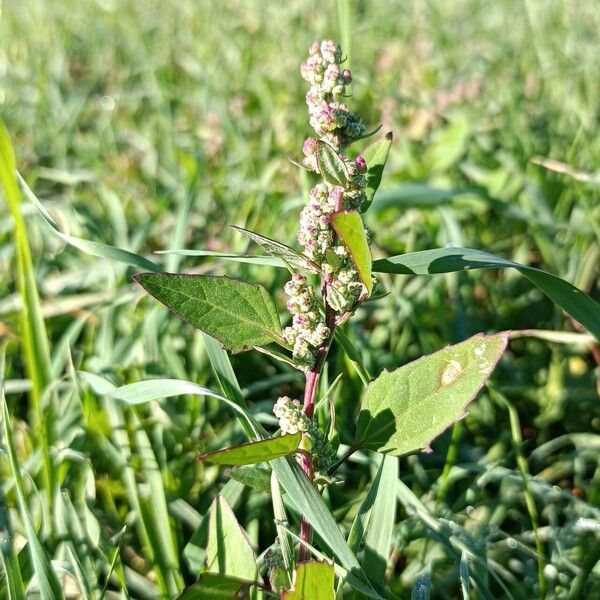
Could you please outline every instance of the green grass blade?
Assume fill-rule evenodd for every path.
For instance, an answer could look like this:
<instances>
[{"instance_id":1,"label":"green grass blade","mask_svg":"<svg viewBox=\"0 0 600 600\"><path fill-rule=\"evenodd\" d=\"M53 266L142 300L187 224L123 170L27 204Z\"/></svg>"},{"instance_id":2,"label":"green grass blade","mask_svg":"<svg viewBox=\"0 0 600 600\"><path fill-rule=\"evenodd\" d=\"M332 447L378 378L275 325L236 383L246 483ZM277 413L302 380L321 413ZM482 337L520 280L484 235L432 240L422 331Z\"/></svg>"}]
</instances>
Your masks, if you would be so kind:
<instances>
[{"instance_id":1,"label":"green grass blade","mask_svg":"<svg viewBox=\"0 0 600 600\"><path fill-rule=\"evenodd\" d=\"M14 222L15 248L17 259L17 286L23 302L23 307L21 323L26 369L32 384L31 394L32 426L40 441L43 463L44 489L49 506L52 501L53 479L52 462L49 453L51 415L43 410L42 401L43 392L51 379L51 362L49 344L33 267L26 226L21 211L21 196L16 178L16 159L9 135L3 123L0 119L0 182Z\"/></svg>"},{"instance_id":2,"label":"green grass blade","mask_svg":"<svg viewBox=\"0 0 600 600\"><path fill-rule=\"evenodd\" d=\"M281 259L275 256L250 255L204 250L196 250L177 249L173 250L158 251L157 254L173 255L178 256L206 257L215 259L219 259L262 266L269 266L274 267L287 268L286 263Z\"/></svg>"},{"instance_id":3,"label":"green grass blade","mask_svg":"<svg viewBox=\"0 0 600 600\"><path fill-rule=\"evenodd\" d=\"M413 274L424 275L484 268L513 268L519 271L552 300L588 329L600 341L600 305L588 295L563 279L539 269L520 264L482 251L466 248L440 248L396 256L375 261L372 268L376 272L402 274Z\"/></svg>"},{"instance_id":4,"label":"green grass blade","mask_svg":"<svg viewBox=\"0 0 600 600\"><path fill-rule=\"evenodd\" d=\"M19 182L27 198L37 210L44 222L55 235L68 244L90 255L122 263L144 270L160 272L164 269L152 261L135 253L103 243L87 240L66 234L61 231L41 202L33 192L22 177L19 174Z\"/></svg>"},{"instance_id":5,"label":"green grass blade","mask_svg":"<svg viewBox=\"0 0 600 600\"><path fill-rule=\"evenodd\" d=\"M380 481L378 486L366 531L364 555L362 565L365 572L369 574L371 581L383 586L388 558L392 542L393 529L395 522L397 501L395 496L396 484L398 477L398 458L391 456L383 456L380 465Z\"/></svg>"},{"instance_id":6,"label":"green grass blade","mask_svg":"<svg viewBox=\"0 0 600 600\"><path fill-rule=\"evenodd\" d=\"M14 479L19 509L24 526L33 567L41 599L46 600L59 600L64 598L59 581L43 546L38 537L27 505L20 468L13 438L7 404L0 383L0 402L2 406L3 430L8 455L11 474Z\"/></svg>"},{"instance_id":7,"label":"green grass blade","mask_svg":"<svg viewBox=\"0 0 600 600\"><path fill-rule=\"evenodd\" d=\"M136 453L140 460L140 473L143 477L147 488L147 493L140 493L140 506L142 510L140 518L144 520L149 539L157 564L164 576L166 587L171 597L183 590L183 580L179 572L178 551L171 524L162 474L147 433L134 412L130 417L130 421L133 428Z\"/></svg>"}]
</instances>

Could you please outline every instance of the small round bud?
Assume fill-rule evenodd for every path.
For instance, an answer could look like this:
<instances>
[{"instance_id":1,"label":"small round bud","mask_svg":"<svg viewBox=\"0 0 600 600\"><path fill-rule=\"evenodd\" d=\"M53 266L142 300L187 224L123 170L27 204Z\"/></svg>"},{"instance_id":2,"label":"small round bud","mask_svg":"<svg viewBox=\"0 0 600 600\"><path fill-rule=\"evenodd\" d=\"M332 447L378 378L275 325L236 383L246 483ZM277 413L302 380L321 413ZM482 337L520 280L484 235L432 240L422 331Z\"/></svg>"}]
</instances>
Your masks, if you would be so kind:
<instances>
[{"instance_id":1,"label":"small round bud","mask_svg":"<svg viewBox=\"0 0 600 600\"><path fill-rule=\"evenodd\" d=\"M365 160L363 156L359 155L355 160L356 166L359 172L363 173L367 171L367 165Z\"/></svg>"},{"instance_id":2,"label":"small round bud","mask_svg":"<svg viewBox=\"0 0 600 600\"><path fill-rule=\"evenodd\" d=\"M352 75L350 70L349 69L345 69L342 74L342 76L344 79L346 84L347 84L351 83L352 79Z\"/></svg>"}]
</instances>

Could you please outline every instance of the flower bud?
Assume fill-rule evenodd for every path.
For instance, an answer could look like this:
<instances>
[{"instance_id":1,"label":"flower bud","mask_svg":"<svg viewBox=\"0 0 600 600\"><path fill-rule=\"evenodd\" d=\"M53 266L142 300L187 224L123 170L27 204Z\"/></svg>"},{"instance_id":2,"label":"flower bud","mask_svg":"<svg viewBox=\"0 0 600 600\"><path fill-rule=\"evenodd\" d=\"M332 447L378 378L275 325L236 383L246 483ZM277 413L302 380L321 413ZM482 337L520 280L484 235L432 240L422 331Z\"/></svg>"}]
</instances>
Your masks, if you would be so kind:
<instances>
[{"instance_id":1,"label":"flower bud","mask_svg":"<svg viewBox=\"0 0 600 600\"><path fill-rule=\"evenodd\" d=\"M365 160L363 156L359 155L355 160L356 166L359 172L363 173L367 171L367 165Z\"/></svg>"}]
</instances>

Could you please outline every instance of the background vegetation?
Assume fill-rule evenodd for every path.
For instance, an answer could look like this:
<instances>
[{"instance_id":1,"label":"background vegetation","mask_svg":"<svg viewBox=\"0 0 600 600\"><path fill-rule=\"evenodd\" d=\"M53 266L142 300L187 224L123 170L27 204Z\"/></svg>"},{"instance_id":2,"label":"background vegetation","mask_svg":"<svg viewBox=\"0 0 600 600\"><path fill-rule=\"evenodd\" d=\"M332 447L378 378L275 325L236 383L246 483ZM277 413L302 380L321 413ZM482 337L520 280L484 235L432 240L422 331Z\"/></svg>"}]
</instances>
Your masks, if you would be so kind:
<instances>
[{"instance_id":1,"label":"background vegetation","mask_svg":"<svg viewBox=\"0 0 600 600\"><path fill-rule=\"evenodd\" d=\"M309 134L299 64L313 38L336 37L348 51L354 76L352 108L396 134L381 190L366 218L374 233L376 257L453 244L484 249L558 274L599 298L600 230L599 175L600 9L594 1L459 0L449 3L410 1L278 3L253 0L155 2L4 0L0 24L0 112L14 140L19 170L64 232L146 254L176 248L243 251L248 242L225 225L236 224L290 242L309 181L286 158L299 155L303 139ZM111 572L114 597L146 598L171 597L197 574L203 558L203 516L228 475L221 469L196 462L199 453L245 439L227 408L208 398L188 397L132 408L101 398L76 373L84 370L123 384L157 376L189 379L216 389L202 336L171 316L130 282L133 269L82 253L54 236L30 202L22 205L50 344L49 387L41 399L42 426L37 424L21 341L23 328L12 217L5 209L0 214L0 335L6 346L5 388L16 454L24 470L24 499L47 556L56 560L67 595L99 598ZM491 597L600 597L599 546L600 457L599 348L585 335L541 334L514 339L487 391L475 402L467 419L435 443L434 453L404 458L393 549L387 566L390 588L402 598L431 576L434 598L458 598L470 571ZM432 277L381 277L390 295L365 307L347 331L371 374L394 367L479 331L535 329L581 333L576 325L516 271L480 271ZM232 358L251 410L267 425L277 395L299 393L301 374L255 352ZM14 573L16 561L26 583L32 571L8 453L0 454L0 538L3 560ZM281 299L285 273L269 268L156 254L166 269L222 273L262 282ZM330 488L327 495L339 520L348 525L376 469L372 456L363 453L341 471L349 483ZM345 374L334 390L338 417L349 442L362 385L352 362L335 346L329 361ZM268 494L242 493L235 513L259 551L275 533ZM552 158L572 167L549 170L538 157ZM50 467L44 466L45 440L49 440ZM0 594L6 593L6 577L0 576Z\"/></svg>"}]
</instances>

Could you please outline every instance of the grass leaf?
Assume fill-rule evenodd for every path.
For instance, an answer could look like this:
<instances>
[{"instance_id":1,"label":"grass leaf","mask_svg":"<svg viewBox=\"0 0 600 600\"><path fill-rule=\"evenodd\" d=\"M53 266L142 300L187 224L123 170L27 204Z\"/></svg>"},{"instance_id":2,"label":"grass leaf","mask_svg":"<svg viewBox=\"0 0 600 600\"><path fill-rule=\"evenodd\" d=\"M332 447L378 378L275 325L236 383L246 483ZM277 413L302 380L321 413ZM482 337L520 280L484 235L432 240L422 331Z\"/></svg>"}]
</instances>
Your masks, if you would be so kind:
<instances>
[{"instance_id":1,"label":"grass leaf","mask_svg":"<svg viewBox=\"0 0 600 600\"><path fill-rule=\"evenodd\" d=\"M520 264L479 250L464 248L440 248L431 250L409 253L375 261L373 265L373 271L385 273L426 275L484 268L513 268L519 271L551 299L584 326L600 341L600 305L586 293L559 277L539 269Z\"/></svg>"},{"instance_id":2,"label":"grass leaf","mask_svg":"<svg viewBox=\"0 0 600 600\"><path fill-rule=\"evenodd\" d=\"M234 229L249 238L257 244L266 252L271 255L280 259L291 267L313 273L319 273L320 269L312 260L285 244L249 230L236 226L230 226Z\"/></svg>"}]
</instances>

